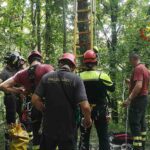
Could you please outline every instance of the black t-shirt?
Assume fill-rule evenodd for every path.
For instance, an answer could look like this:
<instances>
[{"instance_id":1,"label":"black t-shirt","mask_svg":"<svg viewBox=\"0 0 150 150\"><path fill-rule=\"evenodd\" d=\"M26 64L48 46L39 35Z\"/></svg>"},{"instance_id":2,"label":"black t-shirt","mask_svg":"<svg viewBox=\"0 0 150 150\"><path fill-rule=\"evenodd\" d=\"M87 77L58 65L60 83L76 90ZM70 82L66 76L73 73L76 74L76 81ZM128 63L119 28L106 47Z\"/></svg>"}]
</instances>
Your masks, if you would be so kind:
<instances>
[{"instance_id":1,"label":"black t-shirt","mask_svg":"<svg viewBox=\"0 0 150 150\"><path fill-rule=\"evenodd\" d=\"M17 70L12 68L10 68L8 66L4 67L4 68L0 73L0 80L2 80L2 82L3 82L11 77L16 74ZM5 96L10 95L8 96L15 96L15 94L9 93L5 93ZM12 97L8 97L10 98Z\"/></svg>"},{"instance_id":2,"label":"black t-shirt","mask_svg":"<svg viewBox=\"0 0 150 150\"><path fill-rule=\"evenodd\" d=\"M15 74L16 74L17 70L13 69L10 69L10 68L6 66L0 73L0 78L3 82L4 81L11 77Z\"/></svg>"},{"instance_id":3,"label":"black t-shirt","mask_svg":"<svg viewBox=\"0 0 150 150\"><path fill-rule=\"evenodd\" d=\"M73 137L75 123L74 119L74 111L75 111L69 102L70 99L71 103L75 106L83 101L87 100L87 97L84 85L82 80L76 75L72 73L65 71L60 71L62 80L63 82L64 88L69 98L68 100L67 97L66 97L63 90L58 77L58 71L51 73L47 73L41 80L35 92L38 96L46 98L45 99L45 106L46 108L44 114L43 130L44 134L51 138L57 139L59 138L60 140L69 139Z\"/></svg>"}]
</instances>

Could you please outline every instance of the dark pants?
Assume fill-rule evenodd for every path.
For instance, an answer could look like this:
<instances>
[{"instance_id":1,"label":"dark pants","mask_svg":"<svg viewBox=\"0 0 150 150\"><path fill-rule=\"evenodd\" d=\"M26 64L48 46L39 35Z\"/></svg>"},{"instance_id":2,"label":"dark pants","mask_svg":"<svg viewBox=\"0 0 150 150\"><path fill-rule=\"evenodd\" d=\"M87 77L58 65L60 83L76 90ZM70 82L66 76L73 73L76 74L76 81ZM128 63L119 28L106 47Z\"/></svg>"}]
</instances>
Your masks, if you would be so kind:
<instances>
[{"instance_id":1,"label":"dark pants","mask_svg":"<svg viewBox=\"0 0 150 150\"><path fill-rule=\"evenodd\" d=\"M33 106L31 114L32 125L33 137L33 145L36 146L40 145L41 134L39 132L41 126L42 114L42 113L35 108Z\"/></svg>"},{"instance_id":2,"label":"dark pants","mask_svg":"<svg viewBox=\"0 0 150 150\"><path fill-rule=\"evenodd\" d=\"M29 135L30 139L32 139L32 141L33 147L37 147L35 148L33 149L39 149L37 148L40 144L41 133L40 135L39 131L41 126L42 114L41 112L36 109L36 108L32 106L31 101L31 97L29 96L27 97L26 98L24 102L22 116L22 120L21 120L23 124L24 124Z\"/></svg>"},{"instance_id":3,"label":"dark pants","mask_svg":"<svg viewBox=\"0 0 150 150\"><path fill-rule=\"evenodd\" d=\"M99 150L110 150L109 140L108 135L108 124L106 116L106 111L104 107L103 110L93 110L92 113L92 118L94 122L96 129L99 141ZM79 146L79 150L89 150L89 142L90 138L91 128L86 129L82 126L80 127L81 133L80 142Z\"/></svg>"},{"instance_id":4,"label":"dark pants","mask_svg":"<svg viewBox=\"0 0 150 150\"><path fill-rule=\"evenodd\" d=\"M5 95L4 99L4 103L6 110L6 120L7 124L15 123L16 121L16 113L18 113L20 119L21 117L22 101L21 102L20 98L13 94L9 94ZM6 129L5 138L5 150L9 150L9 146L10 138L7 130Z\"/></svg>"},{"instance_id":5,"label":"dark pants","mask_svg":"<svg viewBox=\"0 0 150 150\"><path fill-rule=\"evenodd\" d=\"M129 111L129 121L131 132L133 136L134 141L133 144L134 150L144 150L145 148L146 132L146 128L145 115L147 104L147 98L148 100L147 96L140 96L133 100L130 106Z\"/></svg>"},{"instance_id":6,"label":"dark pants","mask_svg":"<svg viewBox=\"0 0 150 150\"><path fill-rule=\"evenodd\" d=\"M40 150L56 150L57 146L59 150L76 150L75 145L74 139L69 140L63 139L65 140L53 139L52 139L48 137L43 134L41 139Z\"/></svg>"},{"instance_id":7,"label":"dark pants","mask_svg":"<svg viewBox=\"0 0 150 150\"><path fill-rule=\"evenodd\" d=\"M15 123L16 121L16 111L18 114L20 118L21 114L21 111L22 103L20 99L16 95L10 94L9 95L5 95L4 100L4 104L6 108L6 121L8 124Z\"/></svg>"}]
</instances>

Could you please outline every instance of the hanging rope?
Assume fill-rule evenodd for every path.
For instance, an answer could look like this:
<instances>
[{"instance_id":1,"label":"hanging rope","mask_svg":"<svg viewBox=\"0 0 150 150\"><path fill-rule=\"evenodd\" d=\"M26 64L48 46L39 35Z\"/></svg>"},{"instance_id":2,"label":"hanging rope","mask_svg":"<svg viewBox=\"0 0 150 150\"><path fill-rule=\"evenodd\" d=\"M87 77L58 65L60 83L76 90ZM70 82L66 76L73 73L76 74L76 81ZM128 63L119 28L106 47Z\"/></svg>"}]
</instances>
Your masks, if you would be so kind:
<instances>
[{"instance_id":1,"label":"hanging rope","mask_svg":"<svg viewBox=\"0 0 150 150\"><path fill-rule=\"evenodd\" d=\"M125 130L125 135L126 133L125 140L125 145L127 150L128 146L128 119L129 111L129 107L127 107L126 113L126 117ZM123 80L123 89L122 87L123 90L122 95L122 99L125 100L125 96L126 86L125 80Z\"/></svg>"}]
</instances>

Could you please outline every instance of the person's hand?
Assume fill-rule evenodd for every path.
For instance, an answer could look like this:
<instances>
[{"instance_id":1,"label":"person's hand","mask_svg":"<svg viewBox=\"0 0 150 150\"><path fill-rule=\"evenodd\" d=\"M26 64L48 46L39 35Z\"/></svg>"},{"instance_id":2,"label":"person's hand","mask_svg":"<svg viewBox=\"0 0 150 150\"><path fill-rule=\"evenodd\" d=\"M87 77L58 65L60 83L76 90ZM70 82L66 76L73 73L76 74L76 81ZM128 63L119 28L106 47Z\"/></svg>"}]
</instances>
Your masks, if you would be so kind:
<instances>
[{"instance_id":1,"label":"person's hand","mask_svg":"<svg viewBox=\"0 0 150 150\"><path fill-rule=\"evenodd\" d=\"M25 100L26 96L24 94L20 94L20 98L23 102Z\"/></svg>"},{"instance_id":2,"label":"person's hand","mask_svg":"<svg viewBox=\"0 0 150 150\"><path fill-rule=\"evenodd\" d=\"M20 94L25 95L26 91L24 87L18 87L16 88L15 86L14 90L15 88L16 93Z\"/></svg>"},{"instance_id":3,"label":"person's hand","mask_svg":"<svg viewBox=\"0 0 150 150\"><path fill-rule=\"evenodd\" d=\"M107 122L109 123L111 119L111 115L109 113L106 117Z\"/></svg>"},{"instance_id":4,"label":"person's hand","mask_svg":"<svg viewBox=\"0 0 150 150\"><path fill-rule=\"evenodd\" d=\"M42 112L45 110L45 106L43 102L38 102L36 105L36 109L37 109Z\"/></svg>"},{"instance_id":5,"label":"person's hand","mask_svg":"<svg viewBox=\"0 0 150 150\"><path fill-rule=\"evenodd\" d=\"M130 79L125 79L125 83L128 84L130 84Z\"/></svg>"},{"instance_id":6,"label":"person's hand","mask_svg":"<svg viewBox=\"0 0 150 150\"><path fill-rule=\"evenodd\" d=\"M84 127L87 128L91 127L92 123L92 119L91 118L87 119L83 118L82 121Z\"/></svg>"},{"instance_id":7,"label":"person's hand","mask_svg":"<svg viewBox=\"0 0 150 150\"><path fill-rule=\"evenodd\" d=\"M128 99L124 101L122 105L122 106L127 108L130 104L130 100Z\"/></svg>"}]
</instances>

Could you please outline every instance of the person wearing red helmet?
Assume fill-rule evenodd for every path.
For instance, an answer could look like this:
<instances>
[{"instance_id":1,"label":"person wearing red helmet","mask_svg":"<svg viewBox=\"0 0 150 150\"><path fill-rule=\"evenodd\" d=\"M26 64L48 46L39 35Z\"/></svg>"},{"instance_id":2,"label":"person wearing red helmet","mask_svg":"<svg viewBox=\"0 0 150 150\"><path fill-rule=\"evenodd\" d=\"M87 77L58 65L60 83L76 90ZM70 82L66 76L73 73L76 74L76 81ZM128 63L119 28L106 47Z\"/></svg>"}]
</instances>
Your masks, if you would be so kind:
<instances>
[{"instance_id":1,"label":"person wearing red helmet","mask_svg":"<svg viewBox=\"0 0 150 150\"><path fill-rule=\"evenodd\" d=\"M43 134L42 136L40 149L43 150L55 150L57 146L61 150L75 150L75 132L76 126L74 113L77 106L78 105L80 105L82 111L84 116L84 123L85 127L89 127L91 124L90 106L87 100L87 98L84 85L81 79L76 75L73 72L76 66L75 60L75 56L73 54L69 53L65 53L60 58L58 62L60 70L50 73L46 74L44 77L43 76L39 85L36 89L34 94L32 98L32 102L34 106L38 109L42 111L44 110L43 127ZM43 96L44 98L45 96L45 106L43 106L42 101Z\"/></svg>"},{"instance_id":2,"label":"person wearing red helmet","mask_svg":"<svg viewBox=\"0 0 150 150\"><path fill-rule=\"evenodd\" d=\"M33 51L29 54L28 59L28 61L30 65L30 67L22 70L16 74L11 78L7 80L0 85L0 89L10 92L20 94L25 94L27 98L26 99L30 104L31 100L31 96L34 92L35 89L39 83L43 75L54 70L52 66L47 64L41 64L42 56L39 51ZM29 122L32 122L33 138L33 149L38 149L40 141L40 136L39 131L41 123L42 114L39 110L38 112L33 106L31 113L31 121ZM21 86L23 87L18 88L14 88L14 84L15 86L16 84ZM27 123L27 125L29 128L28 130L30 130L31 125L28 125L30 123ZM24 121L22 122L26 124Z\"/></svg>"},{"instance_id":3,"label":"person wearing red helmet","mask_svg":"<svg viewBox=\"0 0 150 150\"><path fill-rule=\"evenodd\" d=\"M83 62L86 63L97 63L97 54L92 50L87 50L84 54L84 58Z\"/></svg>"},{"instance_id":4,"label":"person wearing red helmet","mask_svg":"<svg viewBox=\"0 0 150 150\"><path fill-rule=\"evenodd\" d=\"M30 53L28 57L28 61L30 65L34 60L36 60L40 62L41 62L42 58L42 56L40 52L35 50L31 52Z\"/></svg>"},{"instance_id":5,"label":"person wearing red helmet","mask_svg":"<svg viewBox=\"0 0 150 150\"><path fill-rule=\"evenodd\" d=\"M93 50L88 50L84 53L84 57L83 62L85 64L85 68L87 68L82 72L80 74L81 79L83 79L87 95L89 103L90 103L92 112L91 111L92 116L91 116L96 128L99 140L99 150L110 150L109 142L108 137L108 122L107 115L108 117L107 108L107 91L109 91L113 92L115 89L114 85L109 76L105 73L96 69L97 63L98 65L98 60L97 53ZM80 126L81 134L79 146L79 149L82 150L89 150L89 141L90 137L91 127L85 130L85 129L82 125Z\"/></svg>"}]
</instances>

